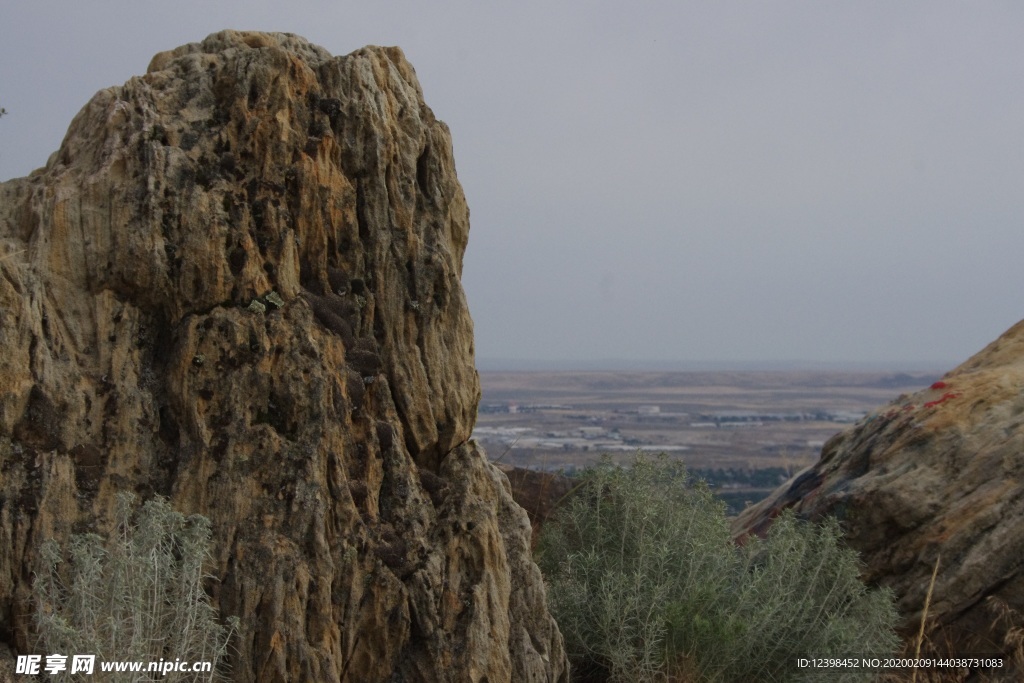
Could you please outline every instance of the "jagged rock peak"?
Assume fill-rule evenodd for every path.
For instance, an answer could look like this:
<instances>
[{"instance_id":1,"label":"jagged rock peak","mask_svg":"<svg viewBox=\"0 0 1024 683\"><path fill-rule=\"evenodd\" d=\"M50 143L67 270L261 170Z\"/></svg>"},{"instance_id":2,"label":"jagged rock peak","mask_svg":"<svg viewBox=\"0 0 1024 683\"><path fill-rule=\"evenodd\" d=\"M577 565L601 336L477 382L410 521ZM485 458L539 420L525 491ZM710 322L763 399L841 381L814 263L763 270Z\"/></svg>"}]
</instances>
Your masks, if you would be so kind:
<instances>
[{"instance_id":1,"label":"jagged rock peak","mask_svg":"<svg viewBox=\"0 0 1024 683\"><path fill-rule=\"evenodd\" d=\"M145 75L99 92L75 118L59 151L38 172L0 185L0 561L0 642L21 653L32 649L28 588L39 542L84 529L109 530L118 491L167 495L178 510L209 516L214 532L213 598L221 613L243 619L231 663L233 680L559 681L567 677L561 637L547 610L543 582L530 556L528 517L512 500L507 480L470 439L480 392L473 359L472 325L459 279L470 220L455 170L450 133L425 104L414 70L398 48L367 47L341 58L292 35L225 31L154 57Z\"/></svg>"},{"instance_id":2,"label":"jagged rock peak","mask_svg":"<svg viewBox=\"0 0 1024 683\"><path fill-rule=\"evenodd\" d=\"M866 561L866 579L894 588L908 633L916 633L936 559L940 562L929 614L937 631L932 640L957 653L1008 652L1012 647L1005 641L1024 614L1024 376L1024 325L1023 321L933 385L908 396L901 396L827 442L819 461L739 516L734 528L738 535L764 532L782 509L792 508L808 519L834 514L844 523L848 542ZM1016 620L1006 618L1006 607L1017 612Z\"/></svg>"}]
</instances>

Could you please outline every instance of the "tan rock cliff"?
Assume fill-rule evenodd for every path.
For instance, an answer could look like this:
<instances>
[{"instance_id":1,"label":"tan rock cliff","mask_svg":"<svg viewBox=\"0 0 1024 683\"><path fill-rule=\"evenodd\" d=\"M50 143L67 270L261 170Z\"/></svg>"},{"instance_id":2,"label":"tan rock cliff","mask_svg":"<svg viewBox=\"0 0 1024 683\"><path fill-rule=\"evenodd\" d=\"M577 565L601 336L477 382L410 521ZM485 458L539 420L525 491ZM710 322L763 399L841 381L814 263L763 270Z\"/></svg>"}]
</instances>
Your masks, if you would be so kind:
<instances>
[{"instance_id":1,"label":"tan rock cliff","mask_svg":"<svg viewBox=\"0 0 1024 683\"><path fill-rule=\"evenodd\" d=\"M806 519L835 514L843 523L849 545L858 550L867 564L866 579L894 588L909 632L916 632L936 558L941 556L930 612L939 644L957 654L1009 652L1004 641L1010 628L1023 626L1020 620L999 619L994 600L1024 613L1024 321L929 388L899 398L830 440L824 447L820 461L774 492L768 499L744 511L734 527L737 534L762 533L781 510L792 507Z\"/></svg>"},{"instance_id":2,"label":"tan rock cliff","mask_svg":"<svg viewBox=\"0 0 1024 683\"><path fill-rule=\"evenodd\" d=\"M567 676L561 637L547 610L542 579L530 556L528 516L512 500L507 480L469 439L479 399L471 321L459 280L469 227L467 205L455 173L449 131L426 106L413 69L398 48L366 48L338 58L294 35L226 31L154 57L146 75L98 93L73 121L60 150L36 173L0 186L0 639L17 652L32 652L28 591L39 542L86 529L108 531L117 491L168 495L178 511L207 515L213 523L215 555L210 589L221 615L242 617L230 674L235 681L565 681Z\"/></svg>"}]
</instances>

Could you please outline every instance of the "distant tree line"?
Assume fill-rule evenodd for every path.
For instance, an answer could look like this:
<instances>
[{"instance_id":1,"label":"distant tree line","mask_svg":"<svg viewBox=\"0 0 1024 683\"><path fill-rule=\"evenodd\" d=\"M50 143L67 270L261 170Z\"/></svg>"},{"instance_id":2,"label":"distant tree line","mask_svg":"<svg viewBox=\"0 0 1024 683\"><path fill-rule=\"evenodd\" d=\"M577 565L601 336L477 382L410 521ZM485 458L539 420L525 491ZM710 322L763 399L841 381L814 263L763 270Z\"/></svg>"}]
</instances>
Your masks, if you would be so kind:
<instances>
[{"instance_id":1,"label":"distant tree line","mask_svg":"<svg viewBox=\"0 0 1024 683\"><path fill-rule=\"evenodd\" d=\"M690 469L689 471L695 479L706 483L714 496L725 504L727 515L738 515L744 508L765 498L771 491L788 480L794 474L791 470L781 467L769 467L765 468L722 468Z\"/></svg>"},{"instance_id":2,"label":"distant tree line","mask_svg":"<svg viewBox=\"0 0 1024 683\"><path fill-rule=\"evenodd\" d=\"M695 479L704 481L713 489L724 487L763 488L774 488L788 480L792 474L787 468L779 467L767 467L765 468L714 468L700 469L692 468L688 470Z\"/></svg>"}]
</instances>

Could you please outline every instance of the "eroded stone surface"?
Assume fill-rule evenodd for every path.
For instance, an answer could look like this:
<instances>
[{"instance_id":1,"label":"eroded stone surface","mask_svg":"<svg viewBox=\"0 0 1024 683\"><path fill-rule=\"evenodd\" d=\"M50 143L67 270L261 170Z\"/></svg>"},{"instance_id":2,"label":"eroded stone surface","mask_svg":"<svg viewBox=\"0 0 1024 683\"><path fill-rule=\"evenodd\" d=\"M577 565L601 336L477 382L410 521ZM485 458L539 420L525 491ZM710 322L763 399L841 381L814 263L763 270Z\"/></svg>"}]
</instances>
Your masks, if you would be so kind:
<instances>
[{"instance_id":1,"label":"eroded stone surface","mask_svg":"<svg viewBox=\"0 0 1024 683\"><path fill-rule=\"evenodd\" d=\"M860 552L866 563L866 579L894 588L908 633L917 629L936 558L941 558L929 614L954 653L1005 651L1007 629L1021 626L1021 616L1009 621L997 618L993 600L1024 613L1024 381L1024 321L929 388L895 400L825 444L820 461L804 471L764 501L744 511L733 527L739 536L764 532L781 510L792 507L805 519L835 514L843 523L849 544Z\"/></svg>"},{"instance_id":2,"label":"eroded stone surface","mask_svg":"<svg viewBox=\"0 0 1024 683\"><path fill-rule=\"evenodd\" d=\"M469 440L479 398L471 322L459 279L469 226L466 202L456 176L449 132L425 104L413 69L397 48L367 48L337 58L293 35L226 31L154 57L147 74L98 93L73 121L61 149L37 173L0 185L0 622L0 638L21 653L31 651L28 590L38 542L85 529L108 530L118 491L168 495L177 509L213 520L215 554L211 589L221 614L243 618L231 675L236 681L341 680L358 681L566 681L561 637L548 613L540 574L530 559L527 515L512 501L507 481Z\"/></svg>"}]
</instances>

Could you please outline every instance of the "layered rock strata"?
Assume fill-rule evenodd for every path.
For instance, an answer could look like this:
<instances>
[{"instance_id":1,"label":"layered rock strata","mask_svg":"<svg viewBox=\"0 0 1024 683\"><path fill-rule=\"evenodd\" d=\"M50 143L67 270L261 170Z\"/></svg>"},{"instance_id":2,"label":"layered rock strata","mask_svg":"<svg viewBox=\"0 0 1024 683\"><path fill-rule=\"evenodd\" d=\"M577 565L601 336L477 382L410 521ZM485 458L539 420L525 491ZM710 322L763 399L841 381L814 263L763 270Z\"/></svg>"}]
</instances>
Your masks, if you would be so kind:
<instances>
[{"instance_id":1,"label":"layered rock strata","mask_svg":"<svg viewBox=\"0 0 1024 683\"><path fill-rule=\"evenodd\" d=\"M155 57L145 75L98 93L74 120L60 149L35 173L0 186L0 639L16 652L33 652L29 591L39 543L86 530L109 532L117 492L168 495L175 509L209 516L214 530L211 592L220 615L241 617L228 675L235 681L567 681L561 637L547 610L542 580L530 557L528 516L513 502L507 480L469 439L479 398L471 322L459 279L469 226L467 205L455 173L450 133L425 104L414 71L399 49L369 47L339 58L293 35L226 31Z\"/></svg>"}]
</instances>

